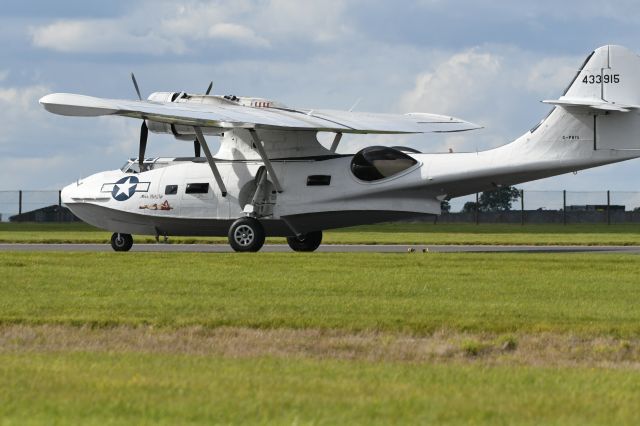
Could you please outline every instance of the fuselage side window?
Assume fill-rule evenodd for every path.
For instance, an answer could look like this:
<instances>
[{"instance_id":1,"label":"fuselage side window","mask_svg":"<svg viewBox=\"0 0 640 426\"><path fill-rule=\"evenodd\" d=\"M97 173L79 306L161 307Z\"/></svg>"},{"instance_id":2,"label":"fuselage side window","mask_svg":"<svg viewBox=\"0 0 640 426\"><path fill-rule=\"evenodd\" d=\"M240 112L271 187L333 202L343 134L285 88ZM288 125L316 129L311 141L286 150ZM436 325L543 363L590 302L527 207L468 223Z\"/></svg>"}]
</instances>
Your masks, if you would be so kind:
<instances>
[{"instance_id":1,"label":"fuselage side window","mask_svg":"<svg viewBox=\"0 0 640 426\"><path fill-rule=\"evenodd\" d=\"M329 175L311 175L307 177L307 186L329 186L331 182L331 176Z\"/></svg>"},{"instance_id":2,"label":"fuselage side window","mask_svg":"<svg viewBox=\"0 0 640 426\"><path fill-rule=\"evenodd\" d=\"M178 185L167 185L165 188L165 195L176 195L178 191Z\"/></svg>"},{"instance_id":3,"label":"fuselage side window","mask_svg":"<svg viewBox=\"0 0 640 426\"><path fill-rule=\"evenodd\" d=\"M208 183L189 183L186 187L185 193L188 194L204 194L208 193L209 185Z\"/></svg>"}]
</instances>

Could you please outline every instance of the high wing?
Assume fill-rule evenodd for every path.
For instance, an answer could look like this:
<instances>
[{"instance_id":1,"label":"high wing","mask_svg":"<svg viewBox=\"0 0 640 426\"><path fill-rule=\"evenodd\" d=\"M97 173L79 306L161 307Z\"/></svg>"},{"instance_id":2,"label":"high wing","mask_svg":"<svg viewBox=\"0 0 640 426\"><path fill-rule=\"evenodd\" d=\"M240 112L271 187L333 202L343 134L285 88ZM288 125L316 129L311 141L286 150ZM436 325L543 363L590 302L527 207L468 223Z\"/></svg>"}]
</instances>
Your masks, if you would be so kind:
<instances>
[{"instance_id":1,"label":"high wing","mask_svg":"<svg viewBox=\"0 0 640 426\"><path fill-rule=\"evenodd\" d=\"M279 107L260 108L240 105L216 96L206 96L208 102L191 102L187 103L107 99L74 94L55 93L42 97L39 101L47 111L60 115L73 116L94 116L115 115L149 120L156 122L197 127L229 129L234 128L288 130L310 130L343 133L369 133L386 134L458 132L481 128L481 126L453 117L427 113L389 114L326 110L308 110Z\"/></svg>"}]
</instances>

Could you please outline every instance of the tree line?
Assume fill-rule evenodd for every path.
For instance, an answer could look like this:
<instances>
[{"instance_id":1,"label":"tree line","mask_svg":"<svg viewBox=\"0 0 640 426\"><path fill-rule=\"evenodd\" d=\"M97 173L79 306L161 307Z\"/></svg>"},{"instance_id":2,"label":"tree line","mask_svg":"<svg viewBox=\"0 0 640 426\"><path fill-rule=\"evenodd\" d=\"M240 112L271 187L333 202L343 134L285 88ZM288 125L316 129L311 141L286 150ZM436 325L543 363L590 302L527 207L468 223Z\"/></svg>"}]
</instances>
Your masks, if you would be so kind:
<instances>
[{"instance_id":1,"label":"tree line","mask_svg":"<svg viewBox=\"0 0 640 426\"><path fill-rule=\"evenodd\" d=\"M491 191L483 192L479 195L478 202L468 202L464 204L462 212L467 213L472 213L477 211L484 212L499 212L510 211L514 202L516 202L520 199L521 193L519 189L511 186L505 186ZM451 207L448 199L441 202L442 213L446 213L450 212Z\"/></svg>"}]
</instances>

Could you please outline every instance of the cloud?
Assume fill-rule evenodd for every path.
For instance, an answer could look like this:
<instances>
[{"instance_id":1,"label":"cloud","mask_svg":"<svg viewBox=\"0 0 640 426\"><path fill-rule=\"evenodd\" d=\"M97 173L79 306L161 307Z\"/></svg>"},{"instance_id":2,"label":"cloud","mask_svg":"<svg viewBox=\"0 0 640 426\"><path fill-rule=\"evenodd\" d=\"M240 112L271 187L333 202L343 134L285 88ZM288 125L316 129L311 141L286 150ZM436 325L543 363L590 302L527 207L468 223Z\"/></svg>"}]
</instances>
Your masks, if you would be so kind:
<instances>
[{"instance_id":1,"label":"cloud","mask_svg":"<svg viewBox=\"0 0 640 426\"><path fill-rule=\"evenodd\" d=\"M56 182L51 180L51 170L68 168L71 162L80 162L83 158L66 154L61 154L49 156L43 156L33 152L31 156L12 158L0 158L0 180L4 185L0 187L2 191L9 190L57 190L71 182ZM51 204L57 203L57 194L53 194ZM14 180L17 175L23 178L19 181ZM3 207L6 213L7 205L4 203ZM6 186L7 182L15 186ZM28 175L24 172L28 170ZM17 212L17 204L15 210Z\"/></svg>"},{"instance_id":2,"label":"cloud","mask_svg":"<svg viewBox=\"0 0 640 426\"><path fill-rule=\"evenodd\" d=\"M32 41L34 46L67 53L141 53L154 54L175 53L179 54L186 51L185 44L180 40L173 40L149 28L142 32L134 33L125 22L111 19L101 20L67 20L59 21L40 27L31 28Z\"/></svg>"},{"instance_id":3,"label":"cloud","mask_svg":"<svg viewBox=\"0 0 640 426\"><path fill-rule=\"evenodd\" d=\"M270 42L264 38L258 36L250 29L237 24L227 23L219 23L221 24L216 24L211 27L208 32L209 37L219 39L236 41L239 43L251 46L264 47L270 47Z\"/></svg>"},{"instance_id":4,"label":"cloud","mask_svg":"<svg viewBox=\"0 0 640 426\"><path fill-rule=\"evenodd\" d=\"M538 94L544 97L559 97L562 92L558 92L559 88L567 86L578 70L581 63L581 57L564 57L559 57L543 58L531 66L526 81L526 87L530 92Z\"/></svg>"},{"instance_id":5,"label":"cloud","mask_svg":"<svg viewBox=\"0 0 640 426\"><path fill-rule=\"evenodd\" d=\"M350 20L347 13L348 6L354 4L358 2L343 0L302 1L296 0L271 0L264 3L264 8L258 11L258 22L269 23L260 27L274 38L289 38L293 36L316 43L327 43L345 39L354 35L355 29L349 24Z\"/></svg>"},{"instance_id":6,"label":"cloud","mask_svg":"<svg viewBox=\"0 0 640 426\"><path fill-rule=\"evenodd\" d=\"M3 129L0 133L0 152L9 144L13 144L20 140L20 137L25 134L25 128L27 129L35 123L39 123L42 116L42 111L38 104L37 100L49 91L48 87L41 85L32 85L34 86L14 87L0 86L0 107L3 117Z\"/></svg>"},{"instance_id":7,"label":"cloud","mask_svg":"<svg viewBox=\"0 0 640 426\"><path fill-rule=\"evenodd\" d=\"M410 91L404 94L400 102L408 111L437 111L441 113L458 114L470 109L470 106L487 99L487 94L498 78L502 70L502 59L489 53L483 53L474 48L454 55L431 71L422 73L416 78L415 87Z\"/></svg>"},{"instance_id":8,"label":"cloud","mask_svg":"<svg viewBox=\"0 0 640 426\"><path fill-rule=\"evenodd\" d=\"M334 0L303 2L288 0L255 1L241 0L222 0L200 1L191 0L176 3L171 1L144 1L136 5L125 15L115 18L61 20L29 28L32 44L37 47L67 53L135 53L157 55L195 53L207 47L211 39L258 49L272 47L272 40L287 44L309 41L316 43L326 43L350 33L349 26L343 23L343 13L347 2L343 0Z\"/></svg>"},{"instance_id":9,"label":"cloud","mask_svg":"<svg viewBox=\"0 0 640 426\"><path fill-rule=\"evenodd\" d=\"M438 113L457 116L491 128L491 130L476 131L473 136L455 134L443 136L438 143L432 145L430 150L446 151L451 148L455 151L472 151L504 144L504 129L499 128L495 115L500 112L494 106L496 102L509 102L509 100L499 99L496 94L499 88L505 84L505 70L504 57L475 48L454 54L431 70L419 74L416 78L414 87L403 95L400 100L401 108L406 111Z\"/></svg>"},{"instance_id":10,"label":"cloud","mask_svg":"<svg viewBox=\"0 0 640 426\"><path fill-rule=\"evenodd\" d=\"M405 110L442 113L456 116L484 125L485 129L468 134L446 136L439 147L442 151L452 147L455 151L476 151L505 144L526 131L542 116L545 108L538 101L559 96L574 75L581 62L580 58L563 56L545 57L510 46L488 46L469 49L451 55L432 69L418 74L413 87L402 95L400 102L401 108ZM531 113L536 110L541 112Z\"/></svg>"},{"instance_id":11,"label":"cloud","mask_svg":"<svg viewBox=\"0 0 640 426\"><path fill-rule=\"evenodd\" d=\"M26 113L33 110L37 100L43 95L46 94L48 89L44 86L29 86L27 87L0 87L0 103L4 106L3 111L5 112L14 110L21 113Z\"/></svg>"}]
</instances>

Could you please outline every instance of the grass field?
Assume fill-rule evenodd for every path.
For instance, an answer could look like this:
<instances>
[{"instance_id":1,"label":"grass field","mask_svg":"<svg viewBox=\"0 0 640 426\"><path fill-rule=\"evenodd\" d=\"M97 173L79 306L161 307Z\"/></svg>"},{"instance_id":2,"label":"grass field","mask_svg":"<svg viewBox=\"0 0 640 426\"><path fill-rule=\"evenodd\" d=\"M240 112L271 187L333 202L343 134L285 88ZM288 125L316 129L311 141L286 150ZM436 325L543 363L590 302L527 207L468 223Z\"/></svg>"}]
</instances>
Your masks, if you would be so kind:
<instances>
[{"instance_id":1,"label":"grass field","mask_svg":"<svg viewBox=\"0 0 640 426\"><path fill-rule=\"evenodd\" d=\"M113 423L372 424L407 423L497 424L636 424L640 401L640 263L635 255L571 254L341 254L259 253L255 254L107 253L4 253L0 254L0 419L7 424L42 423Z\"/></svg>"},{"instance_id":2,"label":"grass field","mask_svg":"<svg viewBox=\"0 0 640 426\"><path fill-rule=\"evenodd\" d=\"M324 235L323 244L393 244L440 245L455 244L506 245L640 245L640 224L623 224L609 225L599 224L546 225L452 224L408 223L394 223L326 231ZM0 243L108 243L111 234L81 223L66 224L0 223ZM169 240L173 243L227 243L226 237L176 237ZM143 236L134 236L136 242L154 242L153 237ZM266 243L285 243L284 238L269 238Z\"/></svg>"},{"instance_id":3,"label":"grass field","mask_svg":"<svg viewBox=\"0 0 640 426\"><path fill-rule=\"evenodd\" d=\"M502 332L519 331L567 331L593 334L604 333L628 336L640 335L640 264L637 257L620 255L470 254L368 254L336 253L295 254L261 253L240 257L234 253L215 255L196 253L90 253L3 253L0 259L0 322L114 325L148 325L174 327L189 325L257 327L315 328L395 331L413 333L429 333L443 327L459 330Z\"/></svg>"},{"instance_id":4,"label":"grass field","mask_svg":"<svg viewBox=\"0 0 640 426\"><path fill-rule=\"evenodd\" d=\"M43 354L0 354L0 412L6 423L25 424L37 423L50 424L63 418L65 424L147 423L174 424L405 424L429 423L502 424L630 424L637 418L638 375L616 370L573 369L567 370L524 367L479 367L471 365L438 365L380 364L355 361L262 358L245 359L157 354L47 353Z\"/></svg>"}]
</instances>

